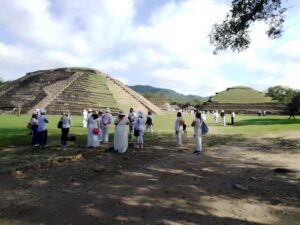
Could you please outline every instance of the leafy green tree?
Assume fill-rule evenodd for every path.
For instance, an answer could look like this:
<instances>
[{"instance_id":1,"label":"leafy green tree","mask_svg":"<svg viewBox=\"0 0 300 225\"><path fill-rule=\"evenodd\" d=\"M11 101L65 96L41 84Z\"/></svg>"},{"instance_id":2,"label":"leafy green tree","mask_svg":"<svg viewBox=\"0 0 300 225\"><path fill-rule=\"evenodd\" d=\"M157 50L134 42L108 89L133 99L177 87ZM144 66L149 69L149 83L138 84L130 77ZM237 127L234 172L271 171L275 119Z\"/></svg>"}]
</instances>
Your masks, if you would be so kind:
<instances>
[{"instance_id":1,"label":"leafy green tree","mask_svg":"<svg viewBox=\"0 0 300 225\"><path fill-rule=\"evenodd\" d=\"M276 100L280 102L280 103L287 104L291 103L296 93L297 92L293 89L288 87L284 87L279 85L277 86L276 86L268 88L267 92L266 93L267 96L272 97L273 100Z\"/></svg>"},{"instance_id":2,"label":"leafy green tree","mask_svg":"<svg viewBox=\"0 0 300 225\"><path fill-rule=\"evenodd\" d=\"M215 48L214 54L221 50L225 50L230 48L234 51L238 51L239 52L248 48L251 42L249 32L250 34L251 25L256 22L262 21L268 24L270 26L266 32L270 39L275 39L281 36L283 29L284 15L286 8L282 6L282 0L232 0L231 5L231 10L227 14L224 20L219 24L215 24L212 29L211 33L209 34L210 42Z\"/></svg>"}]
</instances>

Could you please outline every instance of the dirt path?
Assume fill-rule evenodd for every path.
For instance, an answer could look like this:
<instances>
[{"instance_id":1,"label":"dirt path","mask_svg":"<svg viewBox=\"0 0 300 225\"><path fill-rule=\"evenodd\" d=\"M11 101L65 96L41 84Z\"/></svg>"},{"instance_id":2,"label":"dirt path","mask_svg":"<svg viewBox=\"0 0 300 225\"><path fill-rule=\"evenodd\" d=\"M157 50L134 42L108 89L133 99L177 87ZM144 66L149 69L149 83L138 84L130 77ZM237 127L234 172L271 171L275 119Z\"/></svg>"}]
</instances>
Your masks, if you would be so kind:
<instances>
[{"instance_id":1,"label":"dirt path","mask_svg":"<svg viewBox=\"0 0 300 225\"><path fill-rule=\"evenodd\" d=\"M24 172L0 175L0 225L43 224L47 225L68 224L76 225L81 224L163 224L174 225L183 224L192 225L196 224L213 225L221 224L236 225L265 224L300 225L300 152L297 144L299 140L281 143L269 138L257 140L234 140L229 143L222 141L214 145L214 140L209 138L205 140L205 151L201 156L192 155L193 144L192 139L188 138L191 144L179 149L175 148L168 138L162 137L152 145L147 147L141 151L130 149L128 153L121 155L108 151L100 151L88 154L84 157L79 157L74 160L58 162L54 165L37 169L30 169ZM74 150L67 150L71 155Z\"/></svg>"}]
</instances>

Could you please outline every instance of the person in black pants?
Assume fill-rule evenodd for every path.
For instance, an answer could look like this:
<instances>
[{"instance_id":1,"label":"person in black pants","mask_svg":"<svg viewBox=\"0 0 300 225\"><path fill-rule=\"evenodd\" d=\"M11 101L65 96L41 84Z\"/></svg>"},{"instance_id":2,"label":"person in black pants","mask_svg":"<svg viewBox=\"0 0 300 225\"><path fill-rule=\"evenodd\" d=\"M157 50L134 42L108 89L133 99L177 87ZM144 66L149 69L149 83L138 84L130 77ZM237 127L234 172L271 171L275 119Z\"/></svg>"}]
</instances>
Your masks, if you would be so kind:
<instances>
[{"instance_id":1,"label":"person in black pants","mask_svg":"<svg viewBox=\"0 0 300 225\"><path fill-rule=\"evenodd\" d=\"M61 118L62 123L61 132L62 132L61 137L61 145L64 147L68 146L67 145L67 141L70 127L71 123L71 120L68 112L65 112L63 116Z\"/></svg>"}]
</instances>

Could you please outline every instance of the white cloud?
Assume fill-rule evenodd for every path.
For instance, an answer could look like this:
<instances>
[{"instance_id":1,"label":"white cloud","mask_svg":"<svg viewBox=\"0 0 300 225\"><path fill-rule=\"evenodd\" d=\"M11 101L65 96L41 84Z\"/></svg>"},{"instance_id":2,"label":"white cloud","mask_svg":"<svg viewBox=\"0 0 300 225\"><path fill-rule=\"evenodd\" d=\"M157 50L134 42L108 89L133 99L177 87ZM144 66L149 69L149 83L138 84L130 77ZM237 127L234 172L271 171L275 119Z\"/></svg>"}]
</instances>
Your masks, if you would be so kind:
<instances>
[{"instance_id":1,"label":"white cloud","mask_svg":"<svg viewBox=\"0 0 300 225\"><path fill-rule=\"evenodd\" d=\"M92 67L113 75L130 84L148 84L175 89L183 93L192 94L210 95L234 85L250 85L260 89L264 89L274 84L285 84L295 88L300 87L298 75L300 58L300 32L296 29L300 16L293 15L292 20L287 20L287 30L282 39L271 41L265 36L265 24L258 24L253 27L252 43L250 48L244 52L235 54L228 51L215 56L211 53L213 49L209 44L208 35L214 23L223 19L228 7L217 0L200 0L170 1L153 11L146 24L135 22L136 7L141 4L142 0L75 0L17 0L13 1L0 0L0 27L4 34L0 39L0 75L6 79L13 79L33 70L67 66L85 66Z\"/></svg>"}]
</instances>

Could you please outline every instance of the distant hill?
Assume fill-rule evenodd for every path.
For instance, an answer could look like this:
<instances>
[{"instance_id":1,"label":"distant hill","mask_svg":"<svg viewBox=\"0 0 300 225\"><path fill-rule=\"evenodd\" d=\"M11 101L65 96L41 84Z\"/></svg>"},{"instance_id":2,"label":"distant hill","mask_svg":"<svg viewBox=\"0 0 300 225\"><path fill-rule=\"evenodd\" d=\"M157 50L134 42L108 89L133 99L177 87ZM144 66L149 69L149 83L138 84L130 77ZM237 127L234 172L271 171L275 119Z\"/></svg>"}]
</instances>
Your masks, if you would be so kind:
<instances>
[{"instance_id":1,"label":"distant hill","mask_svg":"<svg viewBox=\"0 0 300 225\"><path fill-rule=\"evenodd\" d=\"M143 95L147 95L146 96L150 94L157 95L161 95L167 99L170 103L174 103L175 102L179 104L191 103L200 102L204 102L208 100L208 98L195 95L184 95L177 92L173 90L169 89L158 88L146 85L137 85L133 86L129 86L130 88Z\"/></svg>"},{"instance_id":2,"label":"distant hill","mask_svg":"<svg viewBox=\"0 0 300 225\"><path fill-rule=\"evenodd\" d=\"M248 103L265 103L274 102L270 97L266 97L265 95L258 91L254 89L247 87L241 86L237 86L235 87L227 88L226 90L218 93L216 93L216 95L211 98L212 101L220 103Z\"/></svg>"}]
</instances>

